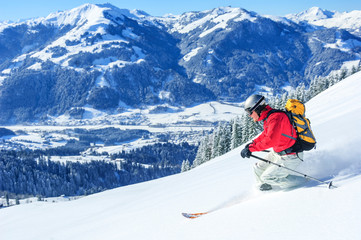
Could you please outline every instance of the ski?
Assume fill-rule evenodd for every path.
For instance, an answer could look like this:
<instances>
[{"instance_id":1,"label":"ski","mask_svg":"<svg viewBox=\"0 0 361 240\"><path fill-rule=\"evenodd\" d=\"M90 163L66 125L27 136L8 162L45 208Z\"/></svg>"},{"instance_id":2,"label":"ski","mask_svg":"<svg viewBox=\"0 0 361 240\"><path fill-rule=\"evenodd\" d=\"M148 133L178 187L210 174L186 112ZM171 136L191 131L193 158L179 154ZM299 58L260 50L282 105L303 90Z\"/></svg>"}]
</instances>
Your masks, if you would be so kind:
<instances>
[{"instance_id":1,"label":"ski","mask_svg":"<svg viewBox=\"0 0 361 240\"><path fill-rule=\"evenodd\" d=\"M198 218L202 216L219 210L229 207L233 206L242 202L246 200L251 196L251 192L245 192L240 195L233 196L233 197L219 204L218 206L208 209L208 211L195 213L181 213L185 218L192 219Z\"/></svg>"},{"instance_id":2,"label":"ski","mask_svg":"<svg viewBox=\"0 0 361 240\"><path fill-rule=\"evenodd\" d=\"M202 212L200 213L182 213L183 216L187 218L192 219L197 218L206 214L210 212Z\"/></svg>"}]
</instances>

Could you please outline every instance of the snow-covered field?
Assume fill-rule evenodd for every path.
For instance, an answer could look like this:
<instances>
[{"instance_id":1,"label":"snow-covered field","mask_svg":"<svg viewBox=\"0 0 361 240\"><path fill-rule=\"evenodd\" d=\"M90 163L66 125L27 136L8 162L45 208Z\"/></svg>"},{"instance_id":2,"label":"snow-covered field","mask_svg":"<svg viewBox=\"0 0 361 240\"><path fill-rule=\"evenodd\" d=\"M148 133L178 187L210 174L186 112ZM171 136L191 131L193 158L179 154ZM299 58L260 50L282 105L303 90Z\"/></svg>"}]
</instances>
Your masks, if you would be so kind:
<instances>
[{"instance_id":1,"label":"snow-covered field","mask_svg":"<svg viewBox=\"0 0 361 240\"><path fill-rule=\"evenodd\" d=\"M167 105L161 106L151 106L145 109L132 109L128 107L126 111L116 114L98 110L88 107L84 107L85 111L83 118L81 120L73 119L67 114L55 117L49 120L49 124L54 125L71 125L75 126L86 125L113 124L120 125L128 124L126 125L159 126L181 126L199 126L200 121L204 125L211 124L220 121L228 121L243 113L243 109L239 103L227 104L229 103L209 102L189 107L175 107Z\"/></svg>"},{"instance_id":2,"label":"snow-covered field","mask_svg":"<svg viewBox=\"0 0 361 240\"><path fill-rule=\"evenodd\" d=\"M115 189L96 194L72 201L60 202L37 202L0 209L0 232L3 239L21 240L32 239L43 240L56 239L108 239L156 240L197 239L211 240L228 239L302 239L353 240L360 239L361 233L360 225L361 221L361 149L359 145L361 141L361 131L360 127L361 117L361 71L344 80L316 97L307 103L307 116L311 119L313 129L318 141L317 149L305 154L305 162L298 170L325 181L332 180L339 188L329 189L312 181L307 182L304 187L284 192L259 192L254 185L254 177L252 171L253 159L243 159L238 155L242 147L187 172L156 180ZM199 212L213 210L215 211L197 219L190 220L183 217L180 212Z\"/></svg>"},{"instance_id":3,"label":"snow-covered field","mask_svg":"<svg viewBox=\"0 0 361 240\"><path fill-rule=\"evenodd\" d=\"M161 134L165 134L169 135L172 142L176 143L184 141L191 143L196 143L204 131L210 131L218 122L225 121L229 121L241 115L244 111L240 104L232 103L209 102L188 108L164 106L155 106L144 109L130 109L125 112L117 114L99 111L92 108L85 108L85 113L82 119L73 119L66 115L55 117L46 125L37 124L25 126L24 125L0 126L11 130L16 133L16 136L6 136L0 137L0 149L18 149L22 148L37 149L43 149L54 148L65 145L70 140L80 140L71 133L75 128L91 130L105 128L116 128L122 130L146 130L151 133L149 138L145 139L139 138L129 142L123 142L110 146L106 146L100 143L88 149L99 153L106 152L113 154L124 150L126 151L159 142L156 135ZM74 158L64 158L60 159L52 158L52 160L69 161L76 161L82 158L81 161L90 161L95 159L83 159L81 155Z\"/></svg>"}]
</instances>

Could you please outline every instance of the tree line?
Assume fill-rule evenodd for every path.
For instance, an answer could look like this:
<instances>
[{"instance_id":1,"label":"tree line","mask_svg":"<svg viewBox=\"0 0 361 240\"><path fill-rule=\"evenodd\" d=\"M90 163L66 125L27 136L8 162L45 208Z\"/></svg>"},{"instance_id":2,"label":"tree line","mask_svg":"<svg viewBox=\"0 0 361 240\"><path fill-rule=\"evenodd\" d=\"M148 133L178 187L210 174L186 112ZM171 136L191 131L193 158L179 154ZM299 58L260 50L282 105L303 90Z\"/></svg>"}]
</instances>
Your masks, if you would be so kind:
<instances>
[{"instance_id":1,"label":"tree line","mask_svg":"<svg viewBox=\"0 0 361 240\"><path fill-rule=\"evenodd\" d=\"M46 152L26 150L20 151L0 151L0 194L14 198L21 198L28 196L53 197L63 195L69 196L86 195L118 187L150 180L166 176L180 172L182 159L194 159L197 147L186 143L181 144L165 143L161 143L153 145L147 146L127 152L123 152L109 156L112 161L91 161L86 163L74 162L60 162L52 161L50 155Z\"/></svg>"}]
</instances>

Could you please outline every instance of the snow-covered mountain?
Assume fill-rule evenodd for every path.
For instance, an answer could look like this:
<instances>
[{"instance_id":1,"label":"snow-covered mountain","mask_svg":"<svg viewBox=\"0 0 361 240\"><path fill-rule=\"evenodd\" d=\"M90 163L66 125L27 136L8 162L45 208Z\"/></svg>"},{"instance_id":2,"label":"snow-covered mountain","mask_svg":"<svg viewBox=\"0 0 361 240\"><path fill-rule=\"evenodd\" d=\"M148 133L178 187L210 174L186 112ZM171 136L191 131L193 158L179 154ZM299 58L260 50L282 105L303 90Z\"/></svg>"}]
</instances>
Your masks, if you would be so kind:
<instances>
[{"instance_id":1,"label":"snow-covered mountain","mask_svg":"<svg viewBox=\"0 0 361 240\"><path fill-rule=\"evenodd\" d=\"M39 59L43 61L49 60L64 67L68 67L72 55L82 52L89 52L93 53L102 51L104 44L108 44L106 47L110 50L115 50L112 48L118 48L123 44L129 43L128 39L135 39L141 37L134 33L125 18L136 19L141 25L144 16L135 11L131 11L124 9L119 9L109 4L100 5L86 4L77 8L62 12L53 13L45 18L36 19L32 21L28 21L28 24L40 25L56 27L61 30L70 26L72 27L71 29L41 50L32 53L30 57ZM133 47L133 55L129 62L123 60L113 61L110 59L98 59L94 67L105 68L109 65L121 67L125 64L133 62L141 61L145 56L140 48ZM125 29L120 29L122 34L116 35L108 30L109 26L115 27L123 25ZM66 53L60 56L54 57L54 48L63 48ZM20 55L20 58L25 57Z\"/></svg>"},{"instance_id":2,"label":"snow-covered mountain","mask_svg":"<svg viewBox=\"0 0 361 240\"><path fill-rule=\"evenodd\" d=\"M0 229L2 238L11 240L44 239L134 239L167 239L217 239L308 239L312 240L345 239L353 240L360 238L361 202L361 167L360 154L361 130L359 126L361 119L360 93L361 83L361 72L353 75L320 94L307 103L307 116L312 120L312 126L318 142L317 149L305 153L303 165L298 170L325 181L332 180L338 188L328 189L326 185L319 185L312 181L306 182L303 187L283 192L270 192L262 193L255 189L252 169L255 159L243 159L238 155L242 147L187 172L148 182L111 190L72 201L55 203L49 202L38 202L0 209ZM213 212L194 220L185 219L180 212L202 212L211 211Z\"/></svg>"},{"instance_id":3,"label":"snow-covered mountain","mask_svg":"<svg viewBox=\"0 0 361 240\"><path fill-rule=\"evenodd\" d=\"M345 29L352 33L356 35L361 36L361 10L356 10L349 12L340 12L324 10L318 7L313 7L298 14L292 14L286 15L286 19L287 18L298 23L303 22L313 25L318 26L322 26L328 28L336 28Z\"/></svg>"},{"instance_id":4,"label":"snow-covered mountain","mask_svg":"<svg viewBox=\"0 0 361 240\"><path fill-rule=\"evenodd\" d=\"M286 15L286 17L294 21L300 21L315 22L324 19L329 19L334 17L337 13L334 11L332 11L324 10L318 7L313 7L311 8L306 10L300 13Z\"/></svg>"},{"instance_id":5,"label":"snow-covered mountain","mask_svg":"<svg viewBox=\"0 0 361 240\"><path fill-rule=\"evenodd\" d=\"M76 112L77 117L86 108L101 110L113 115L134 108L140 108L164 104L173 107L191 106L216 100L225 100L235 102L240 102L263 85L276 92L287 86L296 86L302 82L308 82L315 77L328 75L331 71L340 69L344 63L360 59L361 39L342 28L321 28L311 24L288 19L265 16L239 8L223 7L201 12L189 12L178 16L154 17L142 11L121 9L109 4L86 4L71 10L53 13L46 17L15 23L1 23L0 28L0 108L1 112L0 123L5 124L32 121L44 121L50 117ZM322 12L322 18L336 16L333 12ZM359 12L355 11L355 16L360 16ZM355 18L349 21L359 21Z\"/></svg>"}]
</instances>

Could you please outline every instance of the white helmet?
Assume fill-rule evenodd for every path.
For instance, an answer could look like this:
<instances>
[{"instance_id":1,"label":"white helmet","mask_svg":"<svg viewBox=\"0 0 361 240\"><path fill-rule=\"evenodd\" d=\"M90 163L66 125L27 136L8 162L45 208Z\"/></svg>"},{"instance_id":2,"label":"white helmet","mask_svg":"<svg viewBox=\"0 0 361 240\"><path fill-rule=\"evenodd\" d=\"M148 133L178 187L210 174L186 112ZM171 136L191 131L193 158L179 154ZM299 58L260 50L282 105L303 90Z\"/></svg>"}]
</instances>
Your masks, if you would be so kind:
<instances>
[{"instance_id":1,"label":"white helmet","mask_svg":"<svg viewBox=\"0 0 361 240\"><path fill-rule=\"evenodd\" d=\"M252 114L253 111L256 111L259 115L262 110L263 110L266 105L265 97L264 96L255 94L256 95L251 95L250 98L249 96L245 102L245 110L249 115Z\"/></svg>"}]
</instances>

